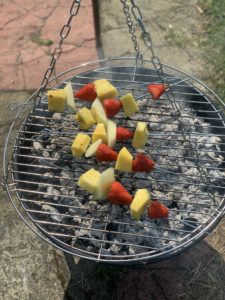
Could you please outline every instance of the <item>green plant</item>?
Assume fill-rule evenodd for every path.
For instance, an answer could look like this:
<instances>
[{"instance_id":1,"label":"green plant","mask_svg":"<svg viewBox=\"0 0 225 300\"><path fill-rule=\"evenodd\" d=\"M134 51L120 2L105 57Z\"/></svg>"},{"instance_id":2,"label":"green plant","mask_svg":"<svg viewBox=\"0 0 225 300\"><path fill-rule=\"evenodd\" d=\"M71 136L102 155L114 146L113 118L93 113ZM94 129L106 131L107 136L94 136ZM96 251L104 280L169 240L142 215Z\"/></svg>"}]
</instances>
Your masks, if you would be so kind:
<instances>
[{"instance_id":1,"label":"green plant","mask_svg":"<svg viewBox=\"0 0 225 300\"><path fill-rule=\"evenodd\" d=\"M187 43L187 38L183 32L176 30L173 28L169 28L165 36L166 40L170 43L168 44L174 45L178 47L185 47L186 41Z\"/></svg>"},{"instance_id":2,"label":"green plant","mask_svg":"<svg viewBox=\"0 0 225 300\"><path fill-rule=\"evenodd\" d=\"M205 13L206 19L204 26L205 34L206 32L207 38L201 43L205 51L206 57L210 64L214 66L215 73L212 77L212 82L218 94L225 100L225 37L225 0L200 0L199 3Z\"/></svg>"},{"instance_id":3,"label":"green plant","mask_svg":"<svg viewBox=\"0 0 225 300\"><path fill-rule=\"evenodd\" d=\"M41 38L39 33L35 32L36 33L32 33L31 36L31 41L37 44L45 46L49 46L53 44L53 41L49 39L43 39Z\"/></svg>"}]
</instances>

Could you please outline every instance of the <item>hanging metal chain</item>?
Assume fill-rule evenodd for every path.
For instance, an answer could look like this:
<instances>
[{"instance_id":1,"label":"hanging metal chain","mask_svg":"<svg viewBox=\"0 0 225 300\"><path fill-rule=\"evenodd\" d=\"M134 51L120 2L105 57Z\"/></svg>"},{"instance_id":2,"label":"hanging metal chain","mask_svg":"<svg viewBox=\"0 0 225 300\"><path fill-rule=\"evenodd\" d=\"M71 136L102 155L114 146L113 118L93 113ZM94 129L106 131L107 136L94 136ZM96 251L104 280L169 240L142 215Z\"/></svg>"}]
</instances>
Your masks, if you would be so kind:
<instances>
[{"instance_id":1,"label":"hanging metal chain","mask_svg":"<svg viewBox=\"0 0 225 300\"><path fill-rule=\"evenodd\" d=\"M162 82L164 82L164 76L160 76L160 73L163 74L163 68L161 63L159 57L156 56L154 51L153 46L152 40L150 34L146 29L145 24L143 19L142 14L139 7L136 3L135 0L130 0L131 4L131 10L134 18L137 22L142 32L141 36L143 40L145 45L151 52L151 57L152 63L157 73L161 78Z\"/></svg>"},{"instance_id":2,"label":"hanging metal chain","mask_svg":"<svg viewBox=\"0 0 225 300\"><path fill-rule=\"evenodd\" d=\"M69 17L67 22L62 28L60 32L60 39L58 44L53 51L51 55L51 60L49 66L46 71L45 73L36 97L35 102L39 102L48 84L52 74L55 69L55 66L62 53L62 46L64 41L68 36L70 32L71 28L71 24L73 17L77 15L80 7L81 0L74 0L70 8Z\"/></svg>"},{"instance_id":3,"label":"hanging metal chain","mask_svg":"<svg viewBox=\"0 0 225 300\"><path fill-rule=\"evenodd\" d=\"M129 12L129 7L126 2L128 1L126 0L120 0L123 6L123 11L125 15L126 19L130 34L131 34L131 38L133 42L134 46L134 49L136 53L136 57L139 58L143 57L142 56L140 52L140 49L135 32L135 28Z\"/></svg>"},{"instance_id":4,"label":"hanging metal chain","mask_svg":"<svg viewBox=\"0 0 225 300\"><path fill-rule=\"evenodd\" d=\"M168 90L170 90L170 86L165 77L163 67L161 62L159 58L155 54L152 41L150 34L146 29L142 16L140 9L135 0L130 0L131 4L131 10L134 18L137 22L142 32L142 38L146 46L151 52L151 60L154 67L162 83L168 87ZM181 129L181 133L184 140L189 146L191 154L195 157L196 165L200 175L201 180L206 183L208 188L212 195L214 201L215 203L215 196L213 190L210 186L211 182L209 181L207 173L204 169L199 162L199 155L197 149L192 145L190 133L187 133L183 125L183 118L179 106L175 100L172 94L167 91L166 96L168 100L171 104L173 108L176 113L177 120L179 124ZM125 0L120 2L126 2ZM129 6L128 9L129 11Z\"/></svg>"}]
</instances>

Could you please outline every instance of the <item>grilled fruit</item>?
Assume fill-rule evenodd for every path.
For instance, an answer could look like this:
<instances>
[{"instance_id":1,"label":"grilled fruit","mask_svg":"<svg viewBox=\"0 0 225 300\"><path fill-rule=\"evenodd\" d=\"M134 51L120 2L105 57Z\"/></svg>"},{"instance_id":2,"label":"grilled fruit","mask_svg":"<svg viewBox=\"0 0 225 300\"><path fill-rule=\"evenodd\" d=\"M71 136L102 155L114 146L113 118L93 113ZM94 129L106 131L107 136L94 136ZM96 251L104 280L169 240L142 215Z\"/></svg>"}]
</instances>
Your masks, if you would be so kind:
<instances>
[{"instance_id":1,"label":"grilled fruit","mask_svg":"<svg viewBox=\"0 0 225 300\"><path fill-rule=\"evenodd\" d=\"M163 204L157 200L153 200L148 210L148 216L152 219L160 219L167 218L169 214L169 209Z\"/></svg>"},{"instance_id":2,"label":"grilled fruit","mask_svg":"<svg viewBox=\"0 0 225 300\"><path fill-rule=\"evenodd\" d=\"M131 204L130 208L132 217L137 220L141 220L140 219L147 205L150 204L150 195L147 189L138 189L135 194L135 196Z\"/></svg>"},{"instance_id":3,"label":"grilled fruit","mask_svg":"<svg viewBox=\"0 0 225 300\"><path fill-rule=\"evenodd\" d=\"M84 130L88 129L93 126L96 122L92 114L91 110L87 109L89 108L83 107L85 108L80 109L75 118L79 123L80 128L84 129Z\"/></svg>"},{"instance_id":4,"label":"grilled fruit","mask_svg":"<svg viewBox=\"0 0 225 300\"><path fill-rule=\"evenodd\" d=\"M111 186L108 193L108 199L111 204L124 205L129 205L132 201L132 197L128 191L124 188L122 184L116 181L114 181L111 185Z\"/></svg>"},{"instance_id":5,"label":"grilled fruit","mask_svg":"<svg viewBox=\"0 0 225 300\"><path fill-rule=\"evenodd\" d=\"M98 139L98 140L94 142L94 143L89 146L85 153L85 156L86 158L96 155L97 150L100 144L102 144L102 140L100 139Z\"/></svg>"},{"instance_id":6,"label":"grilled fruit","mask_svg":"<svg viewBox=\"0 0 225 300\"><path fill-rule=\"evenodd\" d=\"M96 199L101 200L106 199L108 194L108 192L112 184L115 180L114 173L114 168L108 168L100 174L97 191L96 192L94 195Z\"/></svg>"},{"instance_id":7,"label":"grilled fruit","mask_svg":"<svg viewBox=\"0 0 225 300\"><path fill-rule=\"evenodd\" d=\"M120 101L116 99L104 99L102 103L105 111L108 118L112 118L114 116L118 113L122 106L122 105L121 101Z\"/></svg>"},{"instance_id":8,"label":"grilled fruit","mask_svg":"<svg viewBox=\"0 0 225 300\"><path fill-rule=\"evenodd\" d=\"M139 108L136 101L131 93L128 93L122 97L121 97L120 101L121 100L122 105L125 115L125 116L130 117L136 112L140 109Z\"/></svg>"},{"instance_id":9,"label":"grilled fruit","mask_svg":"<svg viewBox=\"0 0 225 300\"><path fill-rule=\"evenodd\" d=\"M99 98L102 102L105 99L110 98L114 98L118 95L118 91L117 90L110 82L105 79L101 79L99 80L95 80L94 83L98 99Z\"/></svg>"},{"instance_id":10,"label":"grilled fruit","mask_svg":"<svg viewBox=\"0 0 225 300\"><path fill-rule=\"evenodd\" d=\"M90 193L92 194L96 194L99 188L99 183L100 173L94 169L92 168L80 176L78 183L78 186Z\"/></svg>"},{"instance_id":11,"label":"grilled fruit","mask_svg":"<svg viewBox=\"0 0 225 300\"><path fill-rule=\"evenodd\" d=\"M48 100L48 109L49 111L60 112L64 112L64 106L66 98L66 94L64 90L58 89L60 90L51 90L47 92Z\"/></svg>"},{"instance_id":12,"label":"grilled fruit","mask_svg":"<svg viewBox=\"0 0 225 300\"><path fill-rule=\"evenodd\" d=\"M129 152L126 147L123 147L120 151L117 158L116 163L115 169L122 171L129 172L133 171L132 170L132 162L133 158L131 154Z\"/></svg>"},{"instance_id":13,"label":"grilled fruit","mask_svg":"<svg viewBox=\"0 0 225 300\"><path fill-rule=\"evenodd\" d=\"M95 85L92 83L88 83L76 92L74 94L75 97L81 100L88 101L92 102L93 101L96 99L97 95L95 88Z\"/></svg>"},{"instance_id":14,"label":"grilled fruit","mask_svg":"<svg viewBox=\"0 0 225 300\"><path fill-rule=\"evenodd\" d=\"M91 140L91 139L88 135L81 133L79 133L75 138L71 147L72 152L73 156L80 157L84 154Z\"/></svg>"},{"instance_id":15,"label":"grilled fruit","mask_svg":"<svg viewBox=\"0 0 225 300\"><path fill-rule=\"evenodd\" d=\"M67 106L73 110L74 111L76 110L74 98L74 95L72 86L71 82L68 82L64 88L64 89L66 96L66 100Z\"/></svg>"},{"instance_id":16,"label":"grilled fruit","mask_svg":"<svg viewBox=\"0 0 225 300\"><path fill-rule=\"evenodd\" d=\"M147 124L144 122L138 122L134 135L132 142L132 144L135 149L142 149L144 148L147 141L148 135Z\"/></svg>"},{"instance_id":17,"label":"grilled fruit","mask_svg":"<svg viewBox=\"0 0 225 300\"><path fill-rule=\"evenodd\" d=\"M153 99L155 100L160 98L162 94L166 91L167 86L165 84L159 83L157 84L149 84L147 87L149 93L151 94L152 98Z\"/></svg>"},{"instance_id":18,"label":"grilled fruit","mask_svg":"<svg viewBox=\"0 0 225 300\"><path fill-rule=\"evenodd\" d=\"M107 127L108 141L108 145L113 148L114 144L115 146L117 132L116 125L116 123L110 120L108 120Z\"/></svg>"},{"instance_id":19,"label":"grilled fruit","mask_svg":"<svg viewBox=\"0 0 225 300\"><path fill-rule=\"evenodd\" d=\"M149 172L153 170L155 165L154 161L149 158L143 154L142 153L138 153L132 163L132 171L135 172Z\"/></svg>"},{"instance_id":20,"label":"grilled fruit","mask_svg":"<svg viewBox=\"0 0 225 300\"><path fill-rule=\"evenodd\" d=\"M103 144L100 144L97 150L96 155L97 160L101 162L107 162L116 161L118 155L116 151L115 151L107 145Z\"/></svg>"},{"instance_id":21,"label":"grilled fruit","mask_svg":"<svg viewBox=\"0 0 225 300\"><path fill-rule=\"evenodd\" d=\"M127 140L133 138L134 134L133 132L128 129L122 127L118 127L116 130L116 140L120 142L126 141Z\"/></svg>"},{"instance_id":22,"label":"grilled fruit","mask_svg":"<svg viewBox=\"0 0 225 300\"><path fill-rule=\"evenodd\" d=\"M97 97L93 103L92 102L91 110L94 117L97 123L103 123L106 127L107 125L108 120L103 107L101 102Z\"/></svg>"},{"instance_id":23,"label":"grilled fruit","mask_svg":"<svg viewBox=\"0 0 225 300\"><path fill-rule=\"evenodd\" d=\"M107 144L108 139L107 136L107 135L104 124L102 123L99 124L98 123L93 133L92 138L92 143L93 143L98 140L101 139L103 143Z\"/></svg>"}]
</instances>

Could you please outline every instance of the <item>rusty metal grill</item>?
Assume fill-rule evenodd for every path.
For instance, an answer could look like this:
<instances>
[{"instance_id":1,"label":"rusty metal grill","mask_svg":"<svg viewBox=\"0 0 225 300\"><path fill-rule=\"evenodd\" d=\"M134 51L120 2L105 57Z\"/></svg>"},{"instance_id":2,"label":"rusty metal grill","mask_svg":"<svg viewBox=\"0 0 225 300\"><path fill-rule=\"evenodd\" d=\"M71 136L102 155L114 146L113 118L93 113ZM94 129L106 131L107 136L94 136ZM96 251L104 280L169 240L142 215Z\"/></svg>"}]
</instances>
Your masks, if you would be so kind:
<instances>
[{"instance_id":1,"label":"rusty metal grill","mask_svg":"<svg viewBox=\"0 0 225 300\"><path fill-rule=\"evenodd\" d=\"M156 162L156 170L150 174L125 174L117 173L117 177L133 195L137 188L147 187L154 197L161 201L170 208L169 219L153 221L144 216L140 222L132 220L128 209L106 205L107 201L93 204L90 196L79 188L76 183L80 175L87 169L93 167L102 171L110 164L100 164L94 159L74 159L70 152L70 146L74 137L80 130L73 121L74 113L66 111L62 115L51 113L47 110L47 100L44 95L39 103L35 103L35 93L29 100L27 104L21 107L11 127L7 138L4 156L4 174L7 190L14 206L27 224L40 236L53 245L66 252L96 261L125 265L157 261L168 258L187 249L210 233L223 216L225 207L224 191L225 173L225 110L224 105L218 97L202 83L191 76L165 65L164 70L167 80L171 86L170 92L180 109L176 111L165 96L154 102L146 91L147 84L161 81L156 72L151 66L151 61L145 60L138 62L133 58L124 58L120 59L108 59L87 64L69 70L53 79L49 85L55 88L63 87L70 80L75 91L86 83L101 78L106 78L118 89L120 96L130 90L138 100L141 111L132 118L124 118L123 113L119 113L115 118L118 125L134 128L137 121L148 121L150 134L146 151ZM22 124L14 141L11 159L7 157L10 145L14 139L11 133L17 121ZM76 104L78 109L85 104L77 101ZM25 110L31 106L31 110L25 117ZM125 145L132 151L131 143ZM121 144L117 143L117 150L121 149ZM190 142L193 149L188 146Z\"/></svg>"}]
</instances>

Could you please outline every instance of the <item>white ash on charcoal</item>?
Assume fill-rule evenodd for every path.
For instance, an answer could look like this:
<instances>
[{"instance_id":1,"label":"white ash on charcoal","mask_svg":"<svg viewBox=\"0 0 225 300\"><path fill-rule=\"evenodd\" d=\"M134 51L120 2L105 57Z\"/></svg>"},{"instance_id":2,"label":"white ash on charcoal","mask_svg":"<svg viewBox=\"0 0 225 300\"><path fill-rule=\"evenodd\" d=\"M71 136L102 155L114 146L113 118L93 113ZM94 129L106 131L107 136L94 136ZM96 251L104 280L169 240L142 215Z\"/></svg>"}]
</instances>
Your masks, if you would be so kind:
<instances>
[{"instance_id":1,"label":"white ash on charcoal","mask_svg":"<svg viewBox=\"0 0 225 300\"><path fill-rule=\"evenodd\" d=\"M46 201L46 205L42 205L42 210L51 213L48 217L59 223L65 220L73 226L73 233L72 245L80 247L88 251L98 253L101 248L101 255L136 255L167 247L172 247L189 232L193 231L200 223L204 223L213 212L221 200L221 195L225 191L218 188L224 186L225 178L225 172L220 167L224 160L221 150L222 139L210 131L210 124L195 114L194 110L186 106L184 101L179 103L181 109L181 115L174 110L167 100L155 101L144 98L138 103L146 106L131 118L123 118L123 112L119 112L117 122L121 126L135 128L138 120L149 122L149 138L144 152L156 162L156 170L148 174L141 173L129 174L122 172L116 172L116 177L128 190L133 195L138 188L147 188L151 193L152 198L160 201L170 208L169 219L153 221L145 213L139 222L132 219L128 206L111 205L106 201L100 201L78 187L76 183L81 175L92 167L101 172L111 164L97 164L95 158L73 158L71 152L71 144L79 129L78 123L74 121L74 114L62 113L55 113L46 126L46 133L40 133L40 137L35 136L32 153L40 158L40 164L53 167L57 172L47 172L43 174L44 182L53 184L49 187L38 185L38 190L47 194L42 198ZM62 205L64 210L47 204L52 201ZM57 215L61 213L68 214L69 220ZM130 140L126 145L128 149L133 151ZM116 149L120 149L122 144L117 142ZM53 186L59 184L59 189ZM204 177L200 172L204 171Z\"/></svg>"},{"instance_id":2,"label":"white ash on charcoal","mask_svg":"<svg viewBox=\"0 0 225 300\"><path fill-rule=\"evenodd\" d=\"M71 171L69 167L67 166L65 167L63 167L61 172L60 173L60 184L63 186L74 187L74 173L72 172Z\"/></svg>"},{"instance_id":3,"label":"white ash on charcoal","mask_svg":"<svg viewBox=\"0 0 225 300\"><path fill-rule=\"evenodd\" d=\"M71 215L76 217L79 216L83 216L87 214L88 210L88 205L83 205L77 198L73 198L70 203L73 207L68 209L70 214ZM68 205L68 202L67 203Z\"/></svg>"},{"instance_id":4,"label":"white ash on charcoal","mask_svg":"<svg viewBox=\"0 0 225 300\"><path fill-rule=\"evenodd\" d=\"M43 149L43 145L39 142L38 141L34 141L33 143L33 147L31 151L33 154L41 154Z\"/></svg>"},{"instance_id":5,"label":"white ash on charcoal","mask_svg":"<svg viewBox=\"0 0 225 300\"><path fill-rule=\"evenodd\" d=\"M52 186L48 186L46 187L45 196L44 194L43 198L48 199L52 199L54 201L58 201L60 195L60 191L56 189Z\"/></svg>"},{"instance_id":6,"label":"white ash on charcoal","mask_svg":"<svg viewBox=\"0 0 225 300\"><path fill-rule=\"evenodd\" d=\"M81 222L78 223L75 229L74 234L73 243L77 242L79 239L79 238L83 238L85 241L85 237L88 238L90 238L90 235L92 227L92 220L86 219L81 219ZM81 239L80 239L81 242L83 240ZM87 238L86 240L88 240Z\"/></svg>"},{"instance_id":7,"label":"white ash on charcoal","mask_svg":"<svg viewBox=\"0 0 225 300\"><path fill-rule=\"evenodd\" d=\"M52 120L56 122L59 121L57 122L62 122L62 114L60 113L54 113L52 116Z\"/></svg>"},{"instance_id":8,"label":"white ash on charcoal","mask_svg":"<svg viewBox=\"0 0 225 300\"><path fill-rule=\"evenodd\" d=\"M121 254L122 251L124 246L122 245L121 244L120 240L119 240L116 238L115 237L112 241L112 243L109 248L110 253L116 255Z\"/></svg>"},{"instance_id":9,"label":"white ash on charcoal","mask_svg":"<svg viewBox=\"0 0 225 300\"><path fill-rule=\"evenodd\" d=\"M91 235L93 237L99 239L103 239L104 234L105 236L106 223L99 220L93 220L92 224Z\"/></svg>"},{"instance_id":10,"label":"white ash on charcoal","mask_svg":"<svg viewBox=\"0 0 225 300\"><path fill-rule=\"evenodd\" d=\"M51 154L51 158L55 161L57 161L61 158L61 154L58 152L52 152Z\"/></svg>"},{"instance_id":11,"label":"white ash on charcoal","mask_svg":"<svg viewBox=\"0 0 225 300\"><path fill-rule=\"evenodd\" d=\"M45 204L42 205L42 210L46 212L47 212L51 213L48 215L53 221L60 222L62 221L63 216L61 216L59 211L55 208L49 205Z\"/></svg>"}]
</instances>

